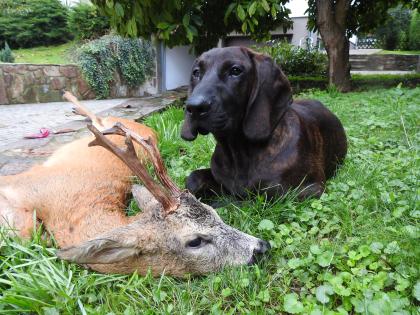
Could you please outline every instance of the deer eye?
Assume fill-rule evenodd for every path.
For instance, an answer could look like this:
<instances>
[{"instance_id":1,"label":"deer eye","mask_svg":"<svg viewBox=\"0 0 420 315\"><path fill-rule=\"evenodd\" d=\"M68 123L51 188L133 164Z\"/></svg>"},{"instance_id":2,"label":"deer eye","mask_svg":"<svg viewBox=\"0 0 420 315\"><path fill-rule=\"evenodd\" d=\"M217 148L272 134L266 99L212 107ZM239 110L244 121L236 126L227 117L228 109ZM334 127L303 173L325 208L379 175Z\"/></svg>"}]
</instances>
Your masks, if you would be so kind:
<instances>
[{"instance_id":1,"label":"deer eye","mask_svg":"<svg viewBox=\"0 0 420 315\"><path fill-rule=\"evenodd\" d=\"M199 236L192 240L187 243L187 247L196 248L197 248L204 244L205 243L204 239Z\"/></svg>"}]
</instances>

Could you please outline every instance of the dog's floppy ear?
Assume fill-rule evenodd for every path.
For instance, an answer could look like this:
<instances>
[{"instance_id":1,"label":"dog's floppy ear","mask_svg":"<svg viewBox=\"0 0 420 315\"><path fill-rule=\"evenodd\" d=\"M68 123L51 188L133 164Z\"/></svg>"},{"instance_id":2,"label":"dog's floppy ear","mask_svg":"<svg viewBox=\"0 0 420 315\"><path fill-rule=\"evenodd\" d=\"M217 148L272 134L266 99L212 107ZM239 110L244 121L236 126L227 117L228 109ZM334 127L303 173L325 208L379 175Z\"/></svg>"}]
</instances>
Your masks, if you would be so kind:
<instances>
[{"instance_id":1,"label":"dog's floppy ear","mask_svg":"<svg viewBox=\"0 0 420 315\"><path fill-rule=\"evenodd\" d=\"M292 102L292 95L290 83L279 67L270 57L253 52L252 50L246 49L247 53L253 64L255 76L253 87L249 101L247 105L246 111L243 122L243 131L246 137L252 141L264 141L268 139L272 133L279 120Z\"/></svg>"}]
</instances>

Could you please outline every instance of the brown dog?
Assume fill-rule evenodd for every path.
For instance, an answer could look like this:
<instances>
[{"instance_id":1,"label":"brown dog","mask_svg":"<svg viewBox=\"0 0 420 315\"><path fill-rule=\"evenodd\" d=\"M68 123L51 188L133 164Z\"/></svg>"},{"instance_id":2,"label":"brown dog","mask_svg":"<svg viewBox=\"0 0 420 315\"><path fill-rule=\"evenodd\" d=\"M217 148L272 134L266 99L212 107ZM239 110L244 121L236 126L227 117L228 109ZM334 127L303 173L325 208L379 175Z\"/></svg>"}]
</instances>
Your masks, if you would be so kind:
<instances>
[{"instance_id":1,"label":"brown dog","mask_svg":"<svg viewBox=\"0 0 420 315\"><path fill-rule=\"evenodd\" d=\"M215 193L225 192L238 196L243 196L250 191L266 192L270 197L282 195L290 189L298 188L299 197L320 196L324 189L325 181L333 175L338 165L343 162L347 149L345 132L338 118L318 101L312 100L293 101L290 83L281 70L271 58L242 47L215 48L201 55L194 63L190 83L189 97L186 103L185 120L181 134L183 139L191 141L195 139L198 133L205 134L212 133L218 141L211 160L211 168L193 171L187 179L186 187L198 197L208 197Z\"/></svg>"}]
</instances>

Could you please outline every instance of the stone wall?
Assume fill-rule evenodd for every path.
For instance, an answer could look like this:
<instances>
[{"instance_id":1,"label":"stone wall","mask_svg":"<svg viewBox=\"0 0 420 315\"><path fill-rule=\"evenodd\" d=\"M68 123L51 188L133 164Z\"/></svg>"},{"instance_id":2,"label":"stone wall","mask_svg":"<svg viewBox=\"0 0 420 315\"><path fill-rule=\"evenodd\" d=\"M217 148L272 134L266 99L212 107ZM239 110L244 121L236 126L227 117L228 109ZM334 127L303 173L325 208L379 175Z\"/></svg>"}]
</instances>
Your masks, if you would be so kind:
<instances>
[{"instance_id":1,"label":"stone wall","mask_svg":"<svg viewBox=\"0 0 420 315\"><path fill-rule=\"evenodd\" d=\"M48 65L26 64L6 64L0 64L0 104L36 103L43 102L47 102L62 101L61 90L65 89L70 91L80 99L95 99L95 94L89 87L82 77L79 68L75 65ZM132 88L125 85L117 74L115 74L110 94L110 98L115 98L138 97L147 94L153 94L157 93L157 79L154 77L140 87Z\"/></svg>"},{"instance_id":2,"label":"stone wall","mask_svg":"<svg viewBox=\"0 0 420 315\"><path fill-rule=\"evenodd\" d=\"M384 55L377 54L373 55L350 55L351 70L384 71L413 71L420 72L420 55L399 55L395 54Z\"/></svg>"}]
</instances>

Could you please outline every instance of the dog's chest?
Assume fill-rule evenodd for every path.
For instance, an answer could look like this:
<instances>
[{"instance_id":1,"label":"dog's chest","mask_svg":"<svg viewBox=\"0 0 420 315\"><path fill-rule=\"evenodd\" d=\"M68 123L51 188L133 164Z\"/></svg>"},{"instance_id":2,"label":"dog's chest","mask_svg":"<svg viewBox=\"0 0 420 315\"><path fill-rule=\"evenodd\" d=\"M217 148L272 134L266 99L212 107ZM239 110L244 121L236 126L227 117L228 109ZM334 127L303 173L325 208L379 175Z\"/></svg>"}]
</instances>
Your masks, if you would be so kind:
<instances>
[{"instance_id":1,"label":"dog's chest","mask_svg":"<svg viewBox=\"0 0 420 315\"><path fill-rule=\"evenodd\" d=\"M221 184L231 193L237 195L243 195L250 191L262 188L271 183L273 177L279 179L281 170L276 157L279 152L265 150L263 152L256 149L244 151L234 150L223 150L216 148L215 152L212 158L211 167L212 173L216 181Z\"/></svg>"}]
</instances>

